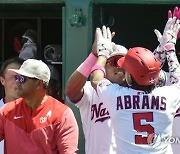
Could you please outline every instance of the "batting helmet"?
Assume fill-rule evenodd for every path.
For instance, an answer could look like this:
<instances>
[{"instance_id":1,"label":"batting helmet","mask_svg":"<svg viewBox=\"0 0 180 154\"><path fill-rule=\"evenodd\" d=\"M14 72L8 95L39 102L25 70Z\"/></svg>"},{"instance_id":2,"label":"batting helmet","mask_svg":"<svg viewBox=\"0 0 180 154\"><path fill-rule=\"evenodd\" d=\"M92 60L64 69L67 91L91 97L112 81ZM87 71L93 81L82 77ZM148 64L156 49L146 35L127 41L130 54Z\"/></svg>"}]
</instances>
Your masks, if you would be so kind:
<instances>
[{"instance_id":1,"label":"batting helmet","mask_svg":"<svg viewBox=\"0 0 180 154\"><path fill-rule=\"evenodd\" d=\"M145 48L139 47L135 47L130 49L129 50L125 57L120 58L118 61L118 66L119 66L129 73L133 78L139 85L151 85L157 83L160 70L160 66L158 60L156 59L151 51Z\"/></svg>"}]
</instances>

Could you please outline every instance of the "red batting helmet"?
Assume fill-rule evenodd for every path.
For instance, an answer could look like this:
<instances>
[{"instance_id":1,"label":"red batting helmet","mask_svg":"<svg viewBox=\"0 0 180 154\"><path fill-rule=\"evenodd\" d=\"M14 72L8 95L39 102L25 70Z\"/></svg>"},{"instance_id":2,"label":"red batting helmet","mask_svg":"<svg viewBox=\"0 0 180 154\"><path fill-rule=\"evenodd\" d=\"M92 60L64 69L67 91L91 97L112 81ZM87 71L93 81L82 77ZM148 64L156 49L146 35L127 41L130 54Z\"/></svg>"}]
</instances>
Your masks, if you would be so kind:
<instances>
[{"instance_id":1,"label":"red batting helmet","mask_svg":"<svg viewBox=\"0 0 180 154\"><path fill-rule=\"evenodd\" d=\"M139 47L133 47L135 48L130 48L125 57L120 58L118 61L118 65L126 71L131 74L131 75L136 82L140 85L151 85L157 83L160 70L160 66L158 60L156 59L151 51L145 48Z\"/></svg>"}]
</instances>

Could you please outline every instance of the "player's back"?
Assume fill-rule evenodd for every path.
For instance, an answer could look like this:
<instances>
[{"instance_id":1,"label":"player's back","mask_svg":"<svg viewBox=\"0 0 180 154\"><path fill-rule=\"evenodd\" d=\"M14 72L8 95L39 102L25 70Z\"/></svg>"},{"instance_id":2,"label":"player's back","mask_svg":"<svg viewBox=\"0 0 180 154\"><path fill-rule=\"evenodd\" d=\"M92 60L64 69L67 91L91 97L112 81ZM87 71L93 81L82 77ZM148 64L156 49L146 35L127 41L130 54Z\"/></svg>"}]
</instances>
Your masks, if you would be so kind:
<instances>
[{"instance_id":1,"label":"player's back","mask_svg":"<svg viewBox=\"0 0 180 154\"><path fill-rule=\"evenodd\" d=\"M111 116L112 124L114 128L118 151L117 153L126 153L130 154L135 153L157 153L168 154L172 153L171 146L168 142L168 140L171 136L172 132L172 125L173 117L180 103L179 91L176 86L171 86L159 88L155 89L151 94L146 94L142 91L134 90L130 88L121 87L116 84L100 87L97 92L103 100L105 104L106 104Z\"/></svg>"}]
</instances>

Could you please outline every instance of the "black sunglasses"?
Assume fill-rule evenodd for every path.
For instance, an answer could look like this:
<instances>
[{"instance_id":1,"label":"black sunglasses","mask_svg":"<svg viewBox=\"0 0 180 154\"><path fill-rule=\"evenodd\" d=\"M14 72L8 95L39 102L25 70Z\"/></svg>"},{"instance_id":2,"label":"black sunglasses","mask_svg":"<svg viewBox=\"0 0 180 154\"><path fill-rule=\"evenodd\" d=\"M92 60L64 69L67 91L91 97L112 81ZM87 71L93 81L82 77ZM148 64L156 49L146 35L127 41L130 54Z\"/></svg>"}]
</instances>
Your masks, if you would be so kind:
<instances>
[{"instance_id":1,"label":"black sunglasses","mask_svg":"<svg viewBox=\"0 0 180 154\"><path fill-rule=\"evenodd\" d=\"M16 75L15 77L15 81L17 81L21 84L24 84L28 79L37 80L39 79L27 77L22 75Z\"/></svg>"}]
</instances>

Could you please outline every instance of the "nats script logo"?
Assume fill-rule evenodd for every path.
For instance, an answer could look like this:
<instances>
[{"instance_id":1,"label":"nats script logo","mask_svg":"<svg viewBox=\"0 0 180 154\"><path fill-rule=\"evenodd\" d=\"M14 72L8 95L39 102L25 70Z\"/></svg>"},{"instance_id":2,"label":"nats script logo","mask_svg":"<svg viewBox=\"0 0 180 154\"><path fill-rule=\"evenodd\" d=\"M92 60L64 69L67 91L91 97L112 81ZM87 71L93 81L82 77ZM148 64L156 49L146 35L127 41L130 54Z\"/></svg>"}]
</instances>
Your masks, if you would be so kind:
<instances>
[{"instance_id":1,"label":"nats script logo","mask_svg":"<svg viewBox=\"0 0 180 154\"><path fill-rule=\"evenodd\" d=\"M91 119L91 120L96 119L95 122L100 122L98 121L102 122L108 119L110 119L110 116L108 111L104 106L103 108L103 103L102 102L99 104L93 104L91 108L91 114L92 112Z\"/></svg>"}]
</instances>

